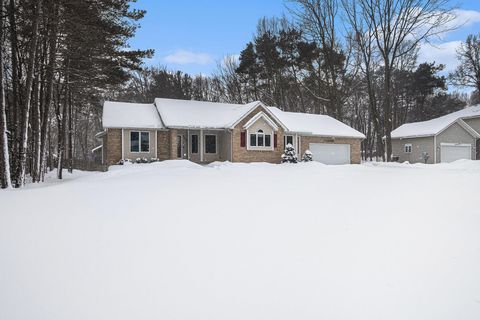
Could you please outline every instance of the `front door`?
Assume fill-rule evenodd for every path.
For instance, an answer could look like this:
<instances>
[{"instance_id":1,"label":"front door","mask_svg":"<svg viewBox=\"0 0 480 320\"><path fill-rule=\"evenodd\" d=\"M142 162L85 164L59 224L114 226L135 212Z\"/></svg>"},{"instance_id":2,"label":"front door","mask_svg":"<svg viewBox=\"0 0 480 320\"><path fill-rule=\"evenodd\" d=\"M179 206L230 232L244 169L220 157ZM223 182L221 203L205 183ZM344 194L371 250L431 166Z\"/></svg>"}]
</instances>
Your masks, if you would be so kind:
<instances>
[{"instance_id":1,"label":"front door","mask_svg":"<svg viewBox=\"0 0 480 320\"><path fill-rule=\"evenodd\" d=\"M177 135L177 158L184 158L184 145L183 136L181 135Z\"/></svg>"}]
</instances>

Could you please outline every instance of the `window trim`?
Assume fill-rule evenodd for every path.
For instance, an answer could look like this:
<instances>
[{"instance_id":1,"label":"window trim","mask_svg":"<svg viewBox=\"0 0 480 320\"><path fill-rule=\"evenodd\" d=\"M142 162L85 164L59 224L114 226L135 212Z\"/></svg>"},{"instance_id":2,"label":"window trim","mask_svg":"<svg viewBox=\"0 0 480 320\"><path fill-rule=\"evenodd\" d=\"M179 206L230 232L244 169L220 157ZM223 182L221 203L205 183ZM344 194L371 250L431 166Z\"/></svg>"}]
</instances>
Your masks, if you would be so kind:
<instances>
[{"instance_id":1,"label":"window trim","mask_svg":"<svg viewBox=\"0 0 480 320\"><path fill-rule=\"evenodd\" d=\"M203 148L204 154L210 155L214 155L218 154L218 138L217 134L211 133L207 134L204 134L203 137L204 146ZM214 136L215 138L215 153L211 153L207 152L207 148L206 137L208 136Z\"/></svg>"},{"instance_id":2,"label":"window trim","mask_svg":"<svg viewBox=\"0 0 480 320\"><path fill-rule=\"evenodd\" d=\"M248 141L247 142L247 150L256 151L274 151L274 141L273 143L275 131L274 130L270 131L266 131L262 129L258 130L253 132L249 130L247 130ZM251 145L251 135L255 135L256 137L256 145L254 146ZM263 146L258 146L258 143L259 135L263 135ZM265 146L265 136L268 136L266 135L270 136L270 146ZM263 132L258 132L261 130Z\"/></svg>"},{"instance_id":3,"label":"window trim","mask_svg":"<svg viewBox=\"0 0 480 320\"><path fill-rule=\"evenodd\" d=\"M143 154L147 154L151 153L151 139L150 131L142 131L136 130L133 130L129 131L129 153L135 154L136 153ZM142 133L148 133L148 151L141 151L141 137ZM139 138L138 143L139 141L138 150L140 151L132 151L132 143L131 134L133 133L137 133L139 134Z\"/></svg>"},{"instance_id":4,"label":"window trim","mask_svg":"<svg viewBox=\"0 0 480 320\"><path fill-rule=\"evenodd\" d=\"M410 143L408 144L404 144L404 153L411 154L413 149L412 144ZM407 149L408 148L410 149Z\"/></svg>"},{"instance_id":5,"label":"window trim","mask_svg":"<svg viewBox=\"0 0 480 320\"><path fill-rule=\"evenodd\" d=\"M286 148L287 142L287 138L290 137L292 138L292 144L295 148L295 135L286 134L285 136L284 134L284 149Z\"/></svg>"}]
</instances>

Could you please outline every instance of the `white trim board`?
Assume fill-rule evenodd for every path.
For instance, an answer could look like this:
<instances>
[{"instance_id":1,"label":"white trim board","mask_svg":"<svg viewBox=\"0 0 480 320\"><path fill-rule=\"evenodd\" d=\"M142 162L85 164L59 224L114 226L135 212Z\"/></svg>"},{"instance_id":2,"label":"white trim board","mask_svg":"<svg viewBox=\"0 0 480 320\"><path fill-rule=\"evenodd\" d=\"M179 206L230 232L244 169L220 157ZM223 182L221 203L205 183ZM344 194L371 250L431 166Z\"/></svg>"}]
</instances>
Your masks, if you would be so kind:
<instances>
[{"instance_id":1,"label":"white trim board","mask_svg":"<svg viewBox=\"0 0 480 320\"><path fill-rule=\"evenodd\" d=\"M278 126L262 111L258 113L247 122L243 127L245 129L247 129L257 122L259 119L263 119L274 131L277 131L278 130Z\"/></svg>"}]
</instances>

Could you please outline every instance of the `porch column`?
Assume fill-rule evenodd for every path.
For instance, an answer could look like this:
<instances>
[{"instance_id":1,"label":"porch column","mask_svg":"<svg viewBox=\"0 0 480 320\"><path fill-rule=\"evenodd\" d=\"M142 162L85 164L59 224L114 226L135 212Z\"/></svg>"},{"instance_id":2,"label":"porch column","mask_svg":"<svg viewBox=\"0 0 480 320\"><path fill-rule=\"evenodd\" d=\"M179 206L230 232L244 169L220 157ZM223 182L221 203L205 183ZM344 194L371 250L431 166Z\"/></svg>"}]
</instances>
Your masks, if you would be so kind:
<instances>
[{"instance_id":1,"label":"porch column","mask_svg":"<svg viewBox=\"0 0 480 320\"><path fill-rule=\"evenodd\" d=\"M203 162L204 160L204 150L203 146L204 142L203 135L203 131L204 130L200 129L200 162Z\"/></svg>"},{"instance_id":2,"label":"porch column","mask_svg":"<svg viewBox=\"0 0 480 320\"><path fill-rule=\"evenodd\" d=\"M187 143L186 147L187 159L190 160L190 130L187 130Z\"/></svg>"}]
</instances>

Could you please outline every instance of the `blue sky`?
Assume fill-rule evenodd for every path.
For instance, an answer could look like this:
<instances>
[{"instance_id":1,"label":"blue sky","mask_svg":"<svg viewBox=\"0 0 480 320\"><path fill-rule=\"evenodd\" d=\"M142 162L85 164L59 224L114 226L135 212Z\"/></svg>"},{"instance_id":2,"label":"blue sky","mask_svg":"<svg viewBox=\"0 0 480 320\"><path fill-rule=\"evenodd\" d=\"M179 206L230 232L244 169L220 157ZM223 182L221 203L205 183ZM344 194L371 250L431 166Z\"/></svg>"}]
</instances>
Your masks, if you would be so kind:
<instances>
[{"instance_id":1,"label":"blue sky","mask_svg":"<svg viewBox=\"0 0 480 320\"><path fill-rule=\"evenodd\" d=\"M136 7L147 10L147 16L140 22L141 26L131 44L132 48L146 49L150 48L155 49L155 57L147 64L164 65L173 70L180 70L192 74L209 74L215 70L217 62L227 55L238 55L247 42L251 40L256 28L258 19L264 16L270 17L274 16L278 17L287 13L284 0L245 0L241 1L219 0L138 0ZM480 33L480 0L465 0L457 3L459 8L457 22L463 24L459 29L446 34L440 39L434 39L434 46L425 45L421 50L420 59L447 64L447 69L453 69L456 65L455 51L460 41L464 40L469 33Z\"/></svg>"}]
</instances>

